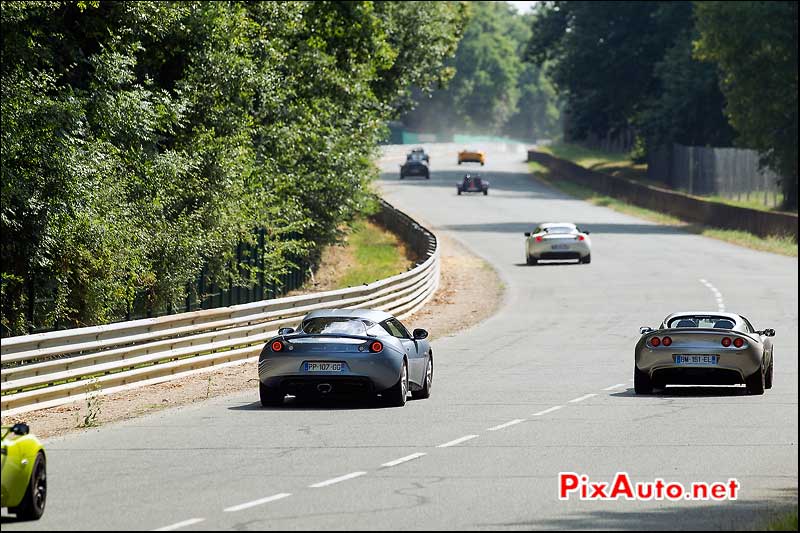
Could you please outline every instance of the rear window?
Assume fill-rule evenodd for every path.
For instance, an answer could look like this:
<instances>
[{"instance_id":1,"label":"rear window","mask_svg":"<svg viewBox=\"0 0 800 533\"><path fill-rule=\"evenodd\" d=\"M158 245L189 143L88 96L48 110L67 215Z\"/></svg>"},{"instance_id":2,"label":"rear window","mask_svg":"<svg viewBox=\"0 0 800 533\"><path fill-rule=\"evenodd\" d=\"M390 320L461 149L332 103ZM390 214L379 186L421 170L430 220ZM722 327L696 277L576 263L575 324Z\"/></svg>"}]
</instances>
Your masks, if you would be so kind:
<instances>
[{"instance_id":1,"label":"rear window","mask_svg":"<svg viewBox=\"0 0 800 533\"><path fill-rule=\"evenodd\" d=\"M338 334L361 335L366 335L367 328L373 325L372 323L359 319L332 317L323 317L306 320L302 325L302 332L309 334Z\"/></svg>"},{"instance_id":2,"label":"rear window","mask_svg":"<svg viewBox=\"0 0 800 533\"><path fill-rule=\"evenodd\" d=\"M667 324L667 328L700 328L733 329L735 325L734 321L727 317L711 315L687 315L672 318Z\"/></svg>"},{"instance_id":3,"label":"rear window","mask_svg":"<svg viewBox=\"0 0 800 533\"><path fill-rule=\"evenodd\" d=\"M555 226L553 227L549 227L545 229L545 233L559 234L563 234L575 232L575 228L567 226Z\"/></svg>"}]
</instances>

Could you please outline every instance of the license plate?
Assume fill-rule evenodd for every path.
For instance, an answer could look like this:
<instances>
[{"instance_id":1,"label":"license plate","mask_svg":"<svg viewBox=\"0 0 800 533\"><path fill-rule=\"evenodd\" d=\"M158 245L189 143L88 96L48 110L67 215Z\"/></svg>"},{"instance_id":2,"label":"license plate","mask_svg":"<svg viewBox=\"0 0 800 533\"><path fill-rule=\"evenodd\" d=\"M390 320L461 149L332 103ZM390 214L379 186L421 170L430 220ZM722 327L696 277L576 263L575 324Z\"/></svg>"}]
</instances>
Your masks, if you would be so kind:
<instances>
[{"instance_id":1,"label":"license plate","mask_svg":"<svg viewBox=\"0 0 800 533\"><path fill-rule=\"evenodd\" d=\"M719 357L718 355L675 355L675 363L679 365L698 365L702 366L717 365Z\"/></svg>"},{"instance_id":2,"label":"license plate","mask_svg":"<svg viewBox=\"0 0 800 533\"><path fill-rule=\"evenodd\" d=\"M551 245L551 249L554 250L567 250L571 247L567 244L553 244L555 245Z\"/></svg>"},{"instance_id":3,"label":"license plate","mask_svg":"<svg viewBox=\"0 0 800 533\"><path fill-rule=\"evenodd\" d=\"M343 364L340 362L305 362L305 372L339 372L343 371Z\"/></svg>"}]
</instances>

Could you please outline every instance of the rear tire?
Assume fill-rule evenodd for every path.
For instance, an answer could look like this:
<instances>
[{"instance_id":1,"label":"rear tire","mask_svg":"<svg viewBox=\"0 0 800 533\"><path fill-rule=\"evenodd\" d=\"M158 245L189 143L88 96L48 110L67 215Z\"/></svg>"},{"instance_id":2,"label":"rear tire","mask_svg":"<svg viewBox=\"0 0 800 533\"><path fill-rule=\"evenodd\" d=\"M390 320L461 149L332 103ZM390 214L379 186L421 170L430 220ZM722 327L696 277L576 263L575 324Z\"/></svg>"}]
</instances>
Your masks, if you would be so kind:
<instances>
[{"instance_id":1,"label":"rear tire","mask_svg":"<svg viewBox=\"0 0 800 533\"><path fill-rule=\"evenodd\" d=\"M537 259L531 256L527 255L526 256L526 264L529 265L536 265L538 261Z\"/></svg>"},{"instance_id":2,"label":"rear tire","mask_svg":"<svg viewBox=\"0 0 800 533\"><path fill-rule=\"evenodd\" d=\"M402 173L400 176L401 181L403 178L404 180L404 176Z\"/></svg>"},{"instance_id":3,"label":"rear tire","mask_svg":"<svg viewBox=\"0 0 800 533\"><path fill-rule=\"evenodd\" d=\"M389 389L381 393L387 405L395 407L402 407L406 404L406 400L408 389L408 376L407 365L404 360L401 376L397 383Z\"/></svg>"},{"instance_id":4,"label":"rear tire","mask_svg":"<svg viewBox=\"0 0 800 533\"><path fill-rule=\"evenodd\" d=\"M426 172L425 179L429 179L428 180L430 179L430 175L431 174L427 173Z\"/></svg>"},{"instance_id":5,"label":"rear tire","mask_svg":"<svg viewBox=\"0 0 800 533\"><path fill-rule=\"evenodd\" d=\"M281 406L283 403L285 395L279 390L273 389L275 388L265 386L263 383L259 382L259 388L260 400L263 407L277 406Z\"/></svg>"},{"instance_id":6,"label":"rear tire","mask_svg":"<svg viewBox=\"0 0 800 533\"><path fill-rule=\"evenodd\" d=\"M591 253L584 258L581 258L580 262L583 264L590 264L591 262Z\"/></svg>"},{"instance_id":7,"label":"rear tire","mask_svg":"<svg viewBox=\"0 0 800 533\"><path fill-rule=\"evenodd\" d=\"M762 366L757 371L746 379L746 387L749 394L754 395L763 395L765 388L765 372Z\"/></svg>"},{"instance_id":8,"label":"rear tire","mask_svg":"<svg viewBox=\"0 0 800 533\"><path fill-rule=\"evenodd\" d=\"M634 370L634 389L636 394L652 394L653 390L653 383L648 373L644 372L640 370L635 365Z\"/></svg>"},{"instance_id":9,"label":"rear tire","mask_svg":"<svg viewBox=\"0 0 800 533\"><path fill-rule=\"evenodd\" d=\"M46 462L44 454L40 451L37 455L31 474L27 488L22 500L18 507L10 509L19 519L26 520L36 520L40 519L44 512L46 501L47 491L46 468Z\"/></svg>"},{"instance_id":10,"label":"rear tire","mask_svg":"<svg viewBox=\"0 0 800 533\"><path fill-rule=\"evenodd\" d=\"M459 195L463 194L462 193L461 189L457 189L457 194Z\"/></svg>"},{"instance_id":11,"label":"rear tire","mask_svg":"<svg viewBox=\"0 0 800 533\"><path fill-rule=\"evenodd\" d=\"M423 387L418 391L412 391L412 399L426 399L430 397L431 393L433 374L433 362L432 357L429 357L426 366L426 373Z\"/></svg>"},{"instance_id":12,"label":"rear tire","mask_svg":"<svg viewBox=\"0 0 800 533\"><path fill-rule=\"evenodd\" d=\"M488 189L486 190L484 190L483 193L484 195L488 195Z\"/></svg>"}]
</instances>

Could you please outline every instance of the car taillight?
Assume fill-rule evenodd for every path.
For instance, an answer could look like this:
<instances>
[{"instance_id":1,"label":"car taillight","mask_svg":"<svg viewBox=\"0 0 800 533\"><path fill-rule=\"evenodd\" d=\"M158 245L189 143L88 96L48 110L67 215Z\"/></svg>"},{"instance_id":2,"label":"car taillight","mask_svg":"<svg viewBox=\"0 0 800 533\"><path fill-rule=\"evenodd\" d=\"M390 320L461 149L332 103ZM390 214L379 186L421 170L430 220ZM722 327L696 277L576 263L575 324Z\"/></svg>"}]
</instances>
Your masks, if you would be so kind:
<instances>
[{"instance_id":1,"label":"car taillight","mask_svg":"<svg viewBox=\"0 0 800 533\"><path fill-rule=\"evenodd\" d=\"M271 344L271 350L275 352L279 352L283 350L284 346L282 342L277 340Z\"/></svg>"},{"instance_id":2,"label":"car taillight","mask_svg":"<svg viewBox=\"0 0 800 533\"><path fill-rule=\"evenodd\" d=\"M721 343L723 347L727 347L731 346L732 342L732 340L728 337L723 337L721 341Z\"/></svg>"},{"instance_id":3,"label":"car taillight","mask_svg":"<svg viewBox=\"0 0 800 533\"><path fill-rule=\"evenodd\" d=\"M652 337L649 342L650 342L650 345L654 347L657 347L661 345L661 340L657 337Z\"/></svg>"},{"instance_id":4,"label":"car taillight","mask_svg":"<svg viewBox=\"0 0 800 533\"><path fill-rule=\"evenodd\" d=\"M578 235L577 238L577 240L582 241L586 240L584 239L586 238L582 235Z\"/></svg>"},{"instance_id":5,"label":"car taillight","mask_svg":"<svg viewBox=\"0 0 800 533\"><path fill-rule=\"evenodd\" d=\"M671 337L667 336L666 336L662 339L661 343L662 341L663 346L669 346L672 344L672 340Z\"/></svg>"},{"instance_id":6,"label":"car taillight","mask_svg":"<svg viewBox=\"0 0 800 533\"><path fill-rule=\"evenodd\" d=\"M734 338L733 345L737 348L741 348L745 345L745 341L741 338L736 338L735 340Z\"/></svg>"},{"instance_id":7,"label":"car taillight","mask_svg":"<svg viewBox=\"0 0 800 533\"><path fill-rule=\"evenodd\" d=\"M542 236L538 236L535 238L536 242L542 242L543 238Z\"/></svg>"},{"instance_id":8,"label":"car taillight","mask_svg":"<svg viewBox=\"0 0 800 533\"><path fill-rule=\"evenodd\" d=\"M370 351L374 353L376 353L382 351L383 347L382 343L378 341L375 341L371 343L370 347Z\"/></svg>"}]
</instances>

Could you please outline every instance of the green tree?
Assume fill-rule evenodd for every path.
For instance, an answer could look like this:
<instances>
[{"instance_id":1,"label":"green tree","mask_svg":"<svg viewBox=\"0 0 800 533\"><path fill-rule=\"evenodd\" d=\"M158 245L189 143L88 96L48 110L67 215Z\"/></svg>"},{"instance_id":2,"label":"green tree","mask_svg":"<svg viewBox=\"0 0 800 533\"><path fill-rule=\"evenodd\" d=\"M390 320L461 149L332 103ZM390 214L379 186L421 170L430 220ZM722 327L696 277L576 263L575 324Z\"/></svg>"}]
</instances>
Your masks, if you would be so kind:
<instances>
[{"instance_id":1,"label":"green tree","mask_svg":"<svg viewBox=\"0 0 800 533\"><path fill-rule=\"evenodd\" d=\"M759 150L763 162L783 177L784 208L797 209L798 153L797 145L798 133L798 3L794 1L752 2L696 2L696 16L700 37L696 43L696 53L698 58L716 63L720 69L722 90L727 100L726 113L731 123L739 134L738 144Z\"/></svg>"}]
</instances>

